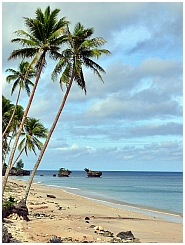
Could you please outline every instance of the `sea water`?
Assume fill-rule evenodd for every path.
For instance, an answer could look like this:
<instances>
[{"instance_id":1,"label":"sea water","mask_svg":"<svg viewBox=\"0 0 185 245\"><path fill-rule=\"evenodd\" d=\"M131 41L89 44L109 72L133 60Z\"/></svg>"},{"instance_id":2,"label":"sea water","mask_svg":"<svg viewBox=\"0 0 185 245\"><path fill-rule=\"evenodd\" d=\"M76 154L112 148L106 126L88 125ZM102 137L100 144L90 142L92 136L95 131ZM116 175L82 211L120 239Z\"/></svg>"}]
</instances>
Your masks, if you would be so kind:
<instances>
[{"instance_id":1,"label":"sea water","mask_svg":"<svg viewBox=\"0 0 185 245\"><path fill-rule=\"evenodd\" d=\"M123 171L103 171L101 178L88 178L85 171L72 171L69 177L57 177L58 170L37 170L33 182L38 183L52 187L57 187L69 192L91 199L96 202L103 203L107 205L121 208L137 212L144 213L148 215L165 219L176 222L182 222L183 210L183 176L182 172L145 172ZM11 176L11 178L26 180L29 179L29 176ZM56 177L52 176L56 173Z\"/></svg>"}]
</instances>

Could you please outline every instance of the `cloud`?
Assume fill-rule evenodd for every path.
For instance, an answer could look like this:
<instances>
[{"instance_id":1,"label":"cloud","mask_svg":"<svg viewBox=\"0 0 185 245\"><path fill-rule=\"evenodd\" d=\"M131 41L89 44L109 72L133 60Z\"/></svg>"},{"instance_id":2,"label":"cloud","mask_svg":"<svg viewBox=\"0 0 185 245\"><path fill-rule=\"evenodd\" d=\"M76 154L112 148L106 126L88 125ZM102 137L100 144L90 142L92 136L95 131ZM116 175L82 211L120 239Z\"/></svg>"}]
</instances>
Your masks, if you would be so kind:
<instances>
[{"instance_id":1,"label":"cloud","mask_svg":"<svg viewBox=\"0 0 185 245\"><path fill-rule=\"evenodd\" d=\"M66 16L71 22L71 30L79 20L86 27L94 27L94 35L103 37L107 42L105 47L113 53L109 56L103 56L97 61L107 72L103 74L104 84L90 70L84 69L87 91L87 95L74 83L65 106L43 158L41 168L52 169L54 158L56 169L61 167L61 161L66 164L66 168L81 169L85 167L96 168L142 170L173 169L181 169L182 163L182 78L183 74L182 55L182 24L183 12L182 3L159 3L145 2L141 3L111 2L44 2L40 3L32 2L3 2L2 7L2 47L2 90L4 95L14 103L16 99L16 93L10 97L10 90L12 85L8 85L5 81L7 68L17 68L20 60L6 61L13 49L21 47L9 41L16 36L13 32L19 29L25 29L23 17L34 17L36 8L40 7L44 10L49 4L52 9L61 8L60 17ZM53 83L50 76L56 62L48 60L47 65L42 74L28 115L41 120L45 127L50 128L63 98L66 88L61 89L58 82ZM24 91L19 102L25 109L28 99ZM30 154L29 158L25 158L27 165L31 167L37 158Z\"/></svg>"},{"instance_id":2,"label":"cloud","mask_svg":"<svg viewBox=\"0 0 185 245\"><path fill-rule=\"evenodd\" d=\"M75 166L75 170L82 170L86 167L93 169L101 169L102 164L105 164L103 170L110 170L113 162L115 163L116 168L118 167L122 168L124 165L124 169L132 169L132 166L134 166L136 171L139 168L142 161L145 165L145 162L151 161L152 163L163 160L165 162L171 161L175 163L182 160L182 148L180 142L172 142L161 142L160 144L156 143L147 144L143 146L126 146L121 148L113 147L99 148L95 148L84 146L80 146L75 143L68 148L64 148L56 149L53 151L49 150L46 154L55 156L55 166L57 170L61 165L61 158L62 160L62 164L66 166Z\"/></svg>"}]
</instances>

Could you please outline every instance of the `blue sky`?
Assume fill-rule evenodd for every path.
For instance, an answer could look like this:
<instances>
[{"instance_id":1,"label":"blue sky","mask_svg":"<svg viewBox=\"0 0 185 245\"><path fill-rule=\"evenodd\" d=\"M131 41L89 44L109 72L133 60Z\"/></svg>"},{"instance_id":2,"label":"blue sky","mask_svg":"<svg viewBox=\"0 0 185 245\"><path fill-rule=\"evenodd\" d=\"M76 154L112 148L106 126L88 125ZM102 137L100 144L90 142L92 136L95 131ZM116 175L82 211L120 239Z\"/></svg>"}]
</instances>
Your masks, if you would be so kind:
<instances>
[{"instance_id":1,"label":"blue sky","mask_svg":"<svg viewBox=\"0 0 185 245\"><path fill-rule=\"evenodd\" d=\"M182 68L182 40L183 8L182 3L160 2L153 3L149 2L134 3L118 2L39 2L3 2L2 7L2 94L15 103L16 93L12 96L10 95L11 85L7 84L5 80L7 75L6 68L17 68L20 60L7 61L8 57L13 50L21 47L10 42L15 36L13 32L19 29L25 29L23 17L29 17L34 18L36 9L40 7L44 10L49 4L51 9L60 8L59 18L66 16L71 22L70 29L73 30L75 23L80 22L86 27L94 27L94 36L102 36L107 42L104 47L110 50L112 54L108 56L103 56L97 61L106 71L103 84L89 69L84 71L87 89L87 95L74 84L59 121L38 169L57 169L64 167L73 170L83 170L85 167L98 170L155 171L182 171L182 139L183 122L182 117ZM59 83L51 81L50 74L56 63L48 59L46 67L41 77L29 114L30 116L41 120L45 127L50 128L59 107L65 91L61 91ZM32 169L37 159L32 152L28 157L21 156L26 169ZM26 107L28 98L24 91L20 100L20 104Z\"/></svg>"}]
</instances>

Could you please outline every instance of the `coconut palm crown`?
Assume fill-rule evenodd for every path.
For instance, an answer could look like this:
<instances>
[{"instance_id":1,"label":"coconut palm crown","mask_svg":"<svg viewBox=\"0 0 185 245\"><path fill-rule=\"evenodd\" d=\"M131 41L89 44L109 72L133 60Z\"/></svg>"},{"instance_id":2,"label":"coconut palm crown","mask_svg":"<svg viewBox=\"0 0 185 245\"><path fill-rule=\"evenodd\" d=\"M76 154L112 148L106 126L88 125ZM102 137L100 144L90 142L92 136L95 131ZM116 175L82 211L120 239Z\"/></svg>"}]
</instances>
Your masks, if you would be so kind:
<instances>
[{"instance_id":1,"label":"coconut palm crown","mask_svg":"<svg viewBox=\"0 0 185 245\"><path fill-rule=\"evenodd\" d=\"M15 70L10 68L5 71L13 73L11 74L6 77L6 80L9 84L11 81L15 81L14 82L11 92L11 96L17 87L19 87L16 103L14 109L14 110L7 126L2 135L3 138L10 125L12 121L17 107L21 92L21 90L25 88L25 89L29 97L30 95L30 85L32 86L34 85L30 79L34 77L36 77L36 73L34 69L31 66L27 72L29 66L29 62L26 61L22 61L19 65L18 70Z\"/></svg>"},{"instance_id":2,"label":"coconut palm crown","mask_svg":"<svg viewBox=\"0 0 185 245\"><path fill-rule=\"evenodd\" d=\"M11 40L11 42L22 44L23 48L15 50L9 56L8 60L19 57L23 58L27 57L28 58L32 58L32 61L30 65L35 64L38 69L39 69L43 62L44 66L46 63L45 55L48 50L49 56L54 59L57 59L59 56L60 45L64 40L64 33L66 25L70 22L66 20L66 16L58 20L57 16L61 9L54 9L52 12L49 5L43 13L39 7L35 12L36 18L32 18L24 17L25 23L26 28L27 26L28 32L23 30L19 30L15 32L19 37Z\"/></svg>"},{"instance_id":3,"label":"coconut palm crown","mask_svg":"<svg viewBox=\"0 0 185 245\"><path fill-rule=\"evenodd\" d=\"M18 148L20 151L23 147L25 150L26 156L27 154L27 150L33 151L35 154L36 156L36 152L35 147L37 147L40 151L43 145L41 141L37 138L46 138L47 136L48 130L40 123L38 119L28 117L25 122L24 127L24 131L20 134L25 137L21 140L21 141L18 147Z\"/></svg>"},{"instance_id":4,"label":"coconut palm crown","mask_svg":"<svg viewBox=\"0 0 185 245\"><path fill-rule=\"evenodd\" d=\"M104 69L93 60L94 58L98 59L102 54L111 54L107 49L98 49L107 42L101 37L90 38L94 32L94 28L89 28L85 29L85 28L82 24L78 22L75 26L72 35L68 28L67 32L68 36L68 48L62 51L60 60L56 66L52 74L52 80L56 80L59 74L62 74L60 78L60 83L61 87L64 82L67 86L73 75L74 82L75 80L79 86L86 92L86 85L83 73L82 66L89 68L103 81L102 77L100 73L105 73Z\"/></svg>"},{"instance_id":5,"label":"coconut palm crown","mask_svg":"<svg viewBox=\"0 0 185 245\"><path fill-rule=\"evenodd\" d=\"M17 86L18 87L21 89L24 89L24 87L29 97L30 93L30 85L33 86L33 82L29 79L36 77L36 73L34 69L31 66L28 73L27 70L29 66L29 62L27 61L21 61L21 62L18 67L18 70L16 70L9 68L5 71L7 72L11 72L13 74L11 74L6 77L6 81L9 83L12 81L14 81L11 92L11 96L13 94ZM25 77L26 73L28 75Z\"/></svg>"}]
</instances>

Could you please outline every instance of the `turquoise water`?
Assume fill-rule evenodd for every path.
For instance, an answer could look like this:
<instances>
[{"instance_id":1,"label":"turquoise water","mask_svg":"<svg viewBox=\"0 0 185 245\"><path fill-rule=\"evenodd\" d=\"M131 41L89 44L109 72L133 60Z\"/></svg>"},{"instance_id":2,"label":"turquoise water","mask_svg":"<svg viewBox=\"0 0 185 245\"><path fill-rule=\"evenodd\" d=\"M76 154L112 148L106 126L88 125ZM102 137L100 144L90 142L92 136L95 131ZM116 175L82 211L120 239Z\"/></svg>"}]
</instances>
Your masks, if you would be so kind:
<instances>
[{"instance_id":1,"label":"turquoise water","mask_svg":"<svg viewBox=\"0 0 185 245\"><path fill-rule=\"evenodd\" d=\"M57 171L43 170L38 170L34 178L34 182L40 183L45 185L54 186L75 194L90 198L98 202L102 202L105 204L138 212L145 213L152 216L159 217L178 222L182 222L183 208L183 174L179 172L138 172L116 171L103 171L102 177L98 178L87 178L85 171L72 171L70 177L53 177L53 173L57 175ZM13 178L27 180L30 176L18 176Z\"/></svg>"}]
</instances>

